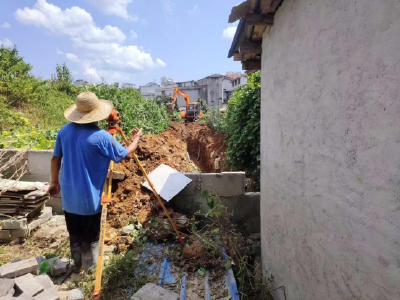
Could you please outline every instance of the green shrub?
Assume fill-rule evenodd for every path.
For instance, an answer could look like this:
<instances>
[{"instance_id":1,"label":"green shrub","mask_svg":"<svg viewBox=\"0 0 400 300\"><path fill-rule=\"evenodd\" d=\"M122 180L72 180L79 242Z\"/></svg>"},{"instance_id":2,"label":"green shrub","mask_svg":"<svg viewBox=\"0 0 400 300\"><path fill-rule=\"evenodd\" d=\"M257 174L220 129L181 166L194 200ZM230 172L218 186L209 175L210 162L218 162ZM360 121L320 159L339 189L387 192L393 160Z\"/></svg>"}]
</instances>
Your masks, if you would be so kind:
<instances>
[{"instance_id":1,"label":"green shrub","mask_svg":"<svg viewBox=\"0 0 400 300\"><path fill-rule=\"evenodd\" d=\"M261 75L259 71L249 76L247 85L245 85L236 90L233 97L229 100L225 120L223 123L223 130L227 135L227 159L229 164L233 170L245 170L247 174L253 178L254 188L259 190L260 178L260 124L261 102Z\"/></svg>"},{"instance_id":2,"label":"green shrub","mask_svg":"<svg viewBox=\"0 0 400 300\"><path fill-rule=\"evenodd\" d=\"M122 123L121 127L124 131L126 135L129 135L131 130L136 127L143 129L144 134L150 133L157 134L165 130L169 124L169 117L165 106L163 105L159 106L155 99L149 99L143 98L138 90L127 88L118 89L117 85L110 85L102 84L95 86L86 86L85 90L94 92L100 99L104 99L112 101L114 105L114 107L119 113Z\"/></svg>"},{"instance_id":3,"label":"green shrub","mask_svg":"<svg viewBox=\"0 0 400 300\"><path fill-rule=\"evenodd\" d=\"M74 104L76 95L72 96L53 88L50 82L47 82L36 89L33 95L32 100L29 104L24 106L24 110L28 113L32 124L37 125L42 129L46 130L49 129L59 129L68 122L64 116L64 110L73 104Z\"/></svg>"},{"instance_id":4,"label":"green shrub","mask_svg":"<svg viewBox=\"0 0 400 300\"><path fill-rule=\"evenodd\" d=\"M210 109L205 113L203 115L199 122L201 123L205 123L217 130L219 131L223 131L224 130L225 118L225 114L219 111L218 109L214 108L215 109Z\"/></svg>"}]
</instances>

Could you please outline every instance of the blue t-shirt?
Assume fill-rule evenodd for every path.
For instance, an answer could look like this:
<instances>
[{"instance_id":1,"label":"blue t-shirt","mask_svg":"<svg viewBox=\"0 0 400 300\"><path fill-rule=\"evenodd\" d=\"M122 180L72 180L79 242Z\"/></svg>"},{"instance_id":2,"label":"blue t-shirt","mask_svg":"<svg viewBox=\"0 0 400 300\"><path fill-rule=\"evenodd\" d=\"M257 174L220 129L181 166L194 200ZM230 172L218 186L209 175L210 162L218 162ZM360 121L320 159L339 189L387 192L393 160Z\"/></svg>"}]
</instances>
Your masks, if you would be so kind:
<instances>
[{"instance_id":1,"label":"blue t-shirt","mask_svg":"<svg viewBox=\"0 0 400 300\"><path fill-rule=\"evenodd\" d=\"M83 124L69 123L62 127L58 134L54 151L54 156L63 158L60 179L62 203L63 209L67 212L82 215L93 215L100 212L101 208L100 201L104 183L106 178L110 162L112 160L117 163L123 160L128 155L128 150L113 138L111 134L101 129L96 124Z\"/></svg>"}]
</instances>

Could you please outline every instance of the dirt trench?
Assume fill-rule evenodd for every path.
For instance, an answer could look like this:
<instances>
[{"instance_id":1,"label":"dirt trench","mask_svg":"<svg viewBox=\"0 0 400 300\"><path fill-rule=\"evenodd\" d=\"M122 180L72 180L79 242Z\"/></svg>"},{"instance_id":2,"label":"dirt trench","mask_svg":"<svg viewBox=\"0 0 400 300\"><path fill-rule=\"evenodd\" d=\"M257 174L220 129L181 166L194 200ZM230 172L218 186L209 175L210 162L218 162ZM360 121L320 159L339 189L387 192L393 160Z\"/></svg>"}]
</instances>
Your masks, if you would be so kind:
<instances>
[{"instance_id":1,"label":"dirt trench","mask_svg":"<svg viewBox=\"0 0 400 300\"><path fill-rule=\"evenodd\" d=\"M184 126L186 127L186 135L187 149L190 155L191 160L205 173L210 173L226 171L228 170L225 163L225 159L226 147L224 143L225 138L223 134L205 124L199 123L188 123Z\"/></svg>"}]
</instances>

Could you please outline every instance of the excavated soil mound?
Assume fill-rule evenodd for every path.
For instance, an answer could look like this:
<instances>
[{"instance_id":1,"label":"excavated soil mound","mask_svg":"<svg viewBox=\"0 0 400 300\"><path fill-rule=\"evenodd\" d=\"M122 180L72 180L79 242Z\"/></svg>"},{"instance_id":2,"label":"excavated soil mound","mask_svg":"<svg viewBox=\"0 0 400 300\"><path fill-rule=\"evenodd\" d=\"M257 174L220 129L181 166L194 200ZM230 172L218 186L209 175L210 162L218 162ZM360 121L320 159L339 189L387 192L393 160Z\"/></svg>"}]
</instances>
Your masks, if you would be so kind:
<instances>
[{"instance_id":1,"label":"excavated soil mound","mask_svg":"<svg viewBox=\"0 0 400 300\"><path fill-rule=\"evenodd\" d=\"M126 176L125 180L119 183L117 189L113 195L115 201L111 206L109 210L109 225L115 228L120 228L127 225L127 220L133 216L137 217L139 222L143 223L151 217L153 208L159 206L152 192L141 186L145 179L134 159L127 159L115 166L115 170L124 172ZM181 172L192 172L196 170L195 166L190 160L188 156L185 138L185 129L183 124L178 122L171 122L170 126L163 132L158 135L150 135L143 136L140 142L136 153L143 166L148 174L163 163Z\"/></svg>"},{"instance_id":2,"label":"excavated soil mound","mask_svg":"<svg viewBox=\"0 0 400 300\"><path fill-rule=\"evenodd\" d=\"M225 164L225 159L226 147L224 143L225 138L223 134L205 124L199 123L187 123L186 125L187 145L191 158L202 170L204 172L218 172L227 171L228 169Z\"/></svg>"}]
</instances>

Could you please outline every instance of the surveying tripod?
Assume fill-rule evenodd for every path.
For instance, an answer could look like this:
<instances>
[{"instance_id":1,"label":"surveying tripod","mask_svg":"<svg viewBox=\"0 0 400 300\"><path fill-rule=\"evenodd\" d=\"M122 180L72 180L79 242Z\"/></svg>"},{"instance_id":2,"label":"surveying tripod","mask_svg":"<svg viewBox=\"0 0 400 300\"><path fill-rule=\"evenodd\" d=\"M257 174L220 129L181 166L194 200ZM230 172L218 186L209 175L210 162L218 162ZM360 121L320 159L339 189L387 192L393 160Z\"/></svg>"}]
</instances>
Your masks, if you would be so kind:
<instances>
[{"instance_id":1,"label":"surveying tripod","mask_svg":"<svg viewBox=\"0 0 400 300\"><path fill-rule=\"evenodd\" d=\"M114 163L112 160L110 164L108 180L108 185L105 183L101 200L102 209L101 210L101 218L100 231L98 255L98 259L96 273L95 286L93 294L94 299L100 299L101 289L101 281L103 265L104 245L104 240L108 205L112 202L111 193ZM177 236L183 248L185 244L184 237L179 232L174 221L173 220L151 181L135 153L133 153L133 157L150 186L159 203L163 209ZM119 113L114 109L113 109L108 119L108 126L107 131L115 138L118 132L127 146L130 144L119 125L121 122L119 118Z\"/></svg>"}]
</instances>

